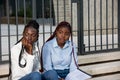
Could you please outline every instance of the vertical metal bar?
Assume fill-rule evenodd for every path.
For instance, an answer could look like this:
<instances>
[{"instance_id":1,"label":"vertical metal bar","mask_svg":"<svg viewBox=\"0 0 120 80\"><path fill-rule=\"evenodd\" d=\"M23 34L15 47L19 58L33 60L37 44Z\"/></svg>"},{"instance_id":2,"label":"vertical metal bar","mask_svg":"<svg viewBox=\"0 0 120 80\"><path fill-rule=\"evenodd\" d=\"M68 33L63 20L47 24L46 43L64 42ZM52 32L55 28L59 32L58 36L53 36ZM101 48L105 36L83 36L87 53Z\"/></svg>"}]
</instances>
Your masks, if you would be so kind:
<instances>
[{"instance_id":1,"label":"vertical metal bar","mask_svg":"<svg viewBox=\"0 0 120 80\"><path fill-rule=\"evenodd\" d=\"M106 0L106 47L108 50L108 0Z\"/></svg>"},{"instance_id":2,"label":"vertical metal bar","mask_svg":"<svg viewBox=\"0 0 120 80\"><path fill-rule=\"evenodd\" d=\"M57 0L57 25L59 22L59 0Z\"/></svg>"},{"instance_id":3,"label":"vertical metal bar","mask_svg":"<svg viewBox=\"0 0 120 80\"><path fill-rule=\"evenodd\" d=\"M44 2L45 4L44 0L42 0L42 17L43 21L42 19L43 23L43 44L45 41L45 31L44 18L44 8L45 10L44 6Z\"/></svg>"},{"instance_id":4,"label":"vertical metal bar","mask_svg":"<svg viewBox=\"0 0 120 80\"><path fill-rule=\"evenodd\" d=\"M96 0L94 0L94 35L95 47L95 52L96 50Z\"/></svg>"},{"instance_id":5,"label":"vertical metal bar","mask_svg":"<svg viewBox=\"0 0 120 80\"><path fill-rule=\"evenodd\" d=\"M78 0L77 5L77 12L78 10L77 14L78 18L77 17L78 21L77 24L78 22L78 36L79 34L78 39L78 54L83 54L84 52L83 38L83 0Z\"/></svg>"},{"instance_id":6,"label":"vertical metal bar","mask_svg":"<svg viewBox=\"0 0 120 80\"><path fill-rule=\"evenodd\" d=\"M2 46L1 41L2 37L1 30L1 21L2 13L0 11L0 63L2 60ZM0 8L1 10L1 6Z\"/></svg>"},{"instance_id":7,"label":"vertical metal bar","mask_svg":"<svg viewBox=\"0 0 120 80\"><path fill-rule=\"evenodd\" d=\"M82 54L82 48L81 45L82 45L82 43L80 39L81 39L80 33L81 33L81 29L80 26L82 27L80 23L82 22L80 21L80 1L77 2L77 16L78 16L77 21L78 21L78 54ZM79 23L80 22L80 23Z\"/></svg>"},{"instance_id":8,"label":"vertical metal bar","mask_svg":"<svg viewBox=\"0 0 120 80\"><path fill-rule=\"evenodd\" d=\"M24 0L23 5L24 3L24 24L26 24L26 0Z\"/></svg>"},{"instance_id":9,"label":"vertical metal bar","mask_svg":"<svg viewBox=\"0 0 120 80\"><path fill-rule=\"evenodd\" d=\"M17 8L19 12L20 10L20 0L17 0L18 7L17 5Z\"/></svg>"},{"instance_id":10,"label":"vertical metal bar","mask_svg":"<svg viewBox=\"0 0 120 80\"><path fill-rule=\"evenodd\" d=\"M120 0L118 0L118 47L120 50Z\"/></svg>"},{"instance_id":11,"label":"vertical metal bar","mask_svg":"<svg viewBox=\"0 0 120 80\"><path fill-rule=\"evenodd\" d=\"M64 6L64 21L66 21L66 1L64 0L64 4L63 2Z\"/></svg>"},{"instance_id":12,"label":"vertical metal bar","mask_svg":"<svg viewBox=\"0 0 120 80\"><path fill-rule=\"evenodd\" d=\"M102 0L100 0L100 47L102 51L102 43L103 45L102 38Z\"/></svg>"},{"instance_id":13,"label":"vertical metal bar","mask_svg":"<svg viewBox=\"0 0 120 80\"><path fill-rule=\"evenodd\" d=\"M112 50L114 47L114 0L112 0Z\"/></svg>"},{"instance_id":14,"label":"vertical metal bar","mask_svg":"<svg viewBox=\"0 0 120 80\"><path fill-rule=\"evenodd\" d=\"M72 0L71 0L70 7L71 5L70 9L71 7L71 23L70 21L72 28L71 26L72 30L72 35L73 33L73 25L72 27L73 24L72 19L73 21L72 16ZM71 37L72 39L73 41L73 37Z\"/></svg>"},{"instance_id":15,"label":"vertical metal bar","mask_svg":"<svg viewBox=\"0 0 120 80\"><path fill-rule=\"evenodd\" d=\"M90 0L88 0L88 49L90 52Z\"/></svg>"},{"instance_id":16,"label":"vertical metal bar","mask_svg":"<svg viewBox=\"0 0 120 80\"><path fill-rule=\"evenodd\" d=\"M10 73L11 69L11 58L10 45L10 41L11 43L10 38L10 18L8 17L10 17L9 13L10 15L9 8L9 0L7 0L7 12L8 24L8 49L9 53L8 51L9 55L9 76L11 72Z\"/></svg>"},{"instance_id":17,"label":"vertical metal bar","mask_svg":"<svg viewBox=\"0 0 120 80\"><path fill-rule=\"evenodd\" d=\"M9 9L9 0L7 0L7 12L8 24L8 44L9 54L10 52L10 22Z\"/></svg>"},{"instance_id":18,"label":"vertical metal bar","mask_svg":"<svg viewBox=\"0 0 120 80\"><path fill-rule=\"evenodd\" d=\"M36 0L32 0L32 19L36 19Z\"/></svg>"},{"instance_id":19,"label":"vertical metal bar","mask_svg":"<svg viewBox=\"0 0 120 80\"><path fill-rule=\"evenodd\" d=\"M50 0L50 4L49 2L50 6L50 36L52 33L52 26L53 20L51 23L52 17L52 0Z\"/></svg>"},{"instance_id":20,"label":"vertical metal bar","mask_svg":"<svg viewBox=\"0 0 120 80\"><path fill-rule=\"evenodd\" d=\"M18 42L18 0L15 0L15 3L16 7L15 5L16 9L16 37Z\"/></svg>"},{"instance_id":21,"label":"vertical metal bar","mask_svg":"<svg viewBox=\"0 0 120 80\"><path fill-rule=\"evenodd\" d=\"M72 17L73 13L72 15L73 11L72 6L73 8L72 4L72 0L71 1L71 5L70 3L71 9L71 25L73 25L73 20L72 18L73 16ZM71 27L73 28L73 26ZM72 29L72 30L73 30L74 29Z\"/></svg>"}]
</instances>

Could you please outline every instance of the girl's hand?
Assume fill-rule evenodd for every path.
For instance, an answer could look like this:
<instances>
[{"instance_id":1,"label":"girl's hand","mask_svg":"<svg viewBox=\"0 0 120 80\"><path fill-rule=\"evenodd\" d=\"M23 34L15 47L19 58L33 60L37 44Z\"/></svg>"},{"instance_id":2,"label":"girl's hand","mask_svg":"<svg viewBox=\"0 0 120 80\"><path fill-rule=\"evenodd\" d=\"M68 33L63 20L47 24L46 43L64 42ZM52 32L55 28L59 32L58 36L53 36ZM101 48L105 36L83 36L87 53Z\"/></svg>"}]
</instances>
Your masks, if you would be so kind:
<instances>
[{"instance_id":1,"label":"girl's hand","mask_svg":"<svg viewBox=\"0 0 120 80\"><path fill-rule=\"evenodd\" d=\"M32 55L33 45L28 42L26 38L23 37L22 40L22 44L24 47L26 51L27 52Z\"/></svg>"}]
</instances>

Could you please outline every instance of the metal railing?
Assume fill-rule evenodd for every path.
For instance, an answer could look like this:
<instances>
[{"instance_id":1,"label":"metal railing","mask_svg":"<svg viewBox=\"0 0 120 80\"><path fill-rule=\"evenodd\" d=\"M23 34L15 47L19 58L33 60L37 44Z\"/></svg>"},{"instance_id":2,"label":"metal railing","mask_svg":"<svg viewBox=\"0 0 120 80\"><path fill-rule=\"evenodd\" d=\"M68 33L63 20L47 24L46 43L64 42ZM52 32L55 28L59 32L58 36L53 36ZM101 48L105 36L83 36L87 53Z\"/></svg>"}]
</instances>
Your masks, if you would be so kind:
<instances>
[{"instance_id":1,"label":"metal railing","mask_svg":"<svg viewBox=\"0 0 120 80\"><path fill-rule=\"evenodd\" d=\"M39 28L40 34L39 32L40 38L39 36L40 48L46 40L52 33L54 30L56 26L60 21L64 21L65 20L71 23L72 26L72 1L70 0L36 0L14 0L16 1L10 0L1 0L0 9L1 9L0 16L0 65L7 63L10 61L10 50L13 45L22 37L22 33L25 25L30 19L35 19L40 25L40 30ZM68 3L69 1L69 5Z\"/></svg>"},{"instance_id":2,"label":"metal railing","mask_svg":"<svg viewBox=\"0 0 120 80\"><path fill-rule=\"evenodd\" d=\"M119 14L118 15L119 10L118 6L120 5L118 2L120 1L118 0L87 0L79 0L78 3L78 23L81 23L79 24L78 25L78 35L81 35L79 36L78 37L78 49L81 55L82 54L88 54L92 53L101 52L112 51L119 50L119 31L119 22L118 18Z\"/></svg>"}]
</instances>

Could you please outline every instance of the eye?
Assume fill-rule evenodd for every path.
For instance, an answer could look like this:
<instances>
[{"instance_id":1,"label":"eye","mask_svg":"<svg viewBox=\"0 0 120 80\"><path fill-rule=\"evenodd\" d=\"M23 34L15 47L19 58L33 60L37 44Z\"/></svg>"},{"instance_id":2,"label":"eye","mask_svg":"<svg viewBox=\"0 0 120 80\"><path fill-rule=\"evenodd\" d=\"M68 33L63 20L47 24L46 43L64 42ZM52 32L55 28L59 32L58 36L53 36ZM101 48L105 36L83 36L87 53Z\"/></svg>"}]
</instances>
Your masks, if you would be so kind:
<instances>
[{"instance_id":1,"label":"eye","mask_svg":"<svg viewBox=\"0 0 120 80\"><path fill-rule=\"evenodd\" d=\"M38 34L33 34L32 37L36 37L37 35Z\"/></svg>"},{"instance_id":2,"label":"eye","mask_svg":"<svg viewBox=\"0 0 120 80\"><path fill-rule=\"evenodd\" d=\"M24 33L24 36L28 36L29 34L28 33Z\"/></svg>"},{"instance_id":3,"label":"eye","mask_svg":"<svg viewBox=\"0 0 120 80\"><path fill-rule=\"evenodd\" d=\"M64 32L61 31L58 31L60 34Z\"/></svg>"},{"instance_id":4,"label":"eye","mask_svg":"<svg viewBox=\"0 0 120 80\"><path fill-rule=\"evenodd\" d=\"M69 36L71 34L68 32L64 34L67 36Z\"/></svg>"}]
</instances>

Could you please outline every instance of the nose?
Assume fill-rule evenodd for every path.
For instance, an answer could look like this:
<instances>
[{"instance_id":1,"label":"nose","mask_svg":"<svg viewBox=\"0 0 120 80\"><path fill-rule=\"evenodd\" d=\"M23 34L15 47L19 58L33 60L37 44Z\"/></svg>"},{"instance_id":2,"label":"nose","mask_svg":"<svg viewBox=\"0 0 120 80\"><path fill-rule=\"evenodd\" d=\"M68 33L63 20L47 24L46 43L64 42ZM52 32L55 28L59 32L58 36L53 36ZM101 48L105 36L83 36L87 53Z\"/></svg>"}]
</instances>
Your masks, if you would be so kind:
<instances>
[{"instance_id":1,"label":"nose","mask_svg":"<svg viewBox=\"0 0 120 80\"><path fill-rule=\"evenodd\" d=\"M28 36L28 39L31 40L31 36Z\"/></svg>"},{"instance_id":2,"label":"nose","mask_svg":"<svg viewBox=\"0 0 120 80\"><path fill-rule=\"evenodd\" d=\"M25 38L29 41L32 40L32 37L30 35Z\"/></svg>"},{"instance_id":3,"label":"nose","mask_svg":"<svg viewBox=\"0 0 120 80\"><path fill-rule=\"evenodd\" d=\"M63 39L65 36L64 32L62 35Z\"/></svg>"}]
</instances>

